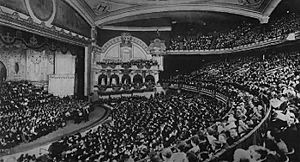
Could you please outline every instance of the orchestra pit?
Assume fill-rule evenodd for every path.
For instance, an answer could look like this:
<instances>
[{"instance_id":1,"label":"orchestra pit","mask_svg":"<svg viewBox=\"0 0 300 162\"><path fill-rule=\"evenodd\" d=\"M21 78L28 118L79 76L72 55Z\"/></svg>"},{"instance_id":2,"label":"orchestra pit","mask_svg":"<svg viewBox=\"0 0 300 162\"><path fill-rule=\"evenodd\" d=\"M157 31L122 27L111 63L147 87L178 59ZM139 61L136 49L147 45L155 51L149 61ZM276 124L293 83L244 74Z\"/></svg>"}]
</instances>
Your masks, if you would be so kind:
<instances>
[{"instance_id":1,"label":"orchestra pit","mask_svg":"<svg viewBox=\"0 0 300 162\"><path fill-rule=\"evenodd\" d=\"M98 0L0 0L0 162L300 162L300 0Z\"/></svg>"}]
</instances>

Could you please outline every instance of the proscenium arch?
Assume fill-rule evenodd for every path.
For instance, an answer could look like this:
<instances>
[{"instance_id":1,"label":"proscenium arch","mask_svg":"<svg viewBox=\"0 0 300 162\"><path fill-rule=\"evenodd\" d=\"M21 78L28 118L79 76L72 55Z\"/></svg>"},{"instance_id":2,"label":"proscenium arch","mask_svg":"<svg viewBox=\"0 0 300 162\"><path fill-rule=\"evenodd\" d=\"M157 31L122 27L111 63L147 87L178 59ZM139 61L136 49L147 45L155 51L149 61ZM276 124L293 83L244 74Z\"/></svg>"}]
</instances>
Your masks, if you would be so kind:
<instances>
[{"instance_id":1,"label":"proscenium arch","mask_svg":"<svg viewBox=\"0 0 300 162\"><path fill-rule=\"evenodd\" d=\"M220 12L233 14L240 15L257 19L262 22L263 22L269 19L269 15L264 15L260 12L245 8L240 7L236 7L222 4L178 4L174 5L170 5L148 6L142 6L134 7L127 9L119 10L111 12L102 16L102 15L96 18L95 24L98 25L104 25L114 21L120 19L128 17L154 13L173 11L207 11Z\"/></svg>"}]
</instances>

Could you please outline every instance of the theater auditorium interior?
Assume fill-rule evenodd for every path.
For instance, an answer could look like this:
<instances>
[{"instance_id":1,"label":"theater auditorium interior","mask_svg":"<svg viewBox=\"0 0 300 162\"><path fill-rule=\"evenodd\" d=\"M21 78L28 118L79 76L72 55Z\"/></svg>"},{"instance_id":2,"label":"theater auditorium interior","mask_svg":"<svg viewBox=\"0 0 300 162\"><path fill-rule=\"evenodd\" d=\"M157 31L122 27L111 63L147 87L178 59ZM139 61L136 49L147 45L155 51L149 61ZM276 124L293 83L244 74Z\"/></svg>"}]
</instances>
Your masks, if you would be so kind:
<instances>
[{"instance_id":1,"label":"theater auditorium interior","mask_svg":"<svg viewBox=\"0 0 300 162\"><path fill-rule=\"evenodd\" d=\"M0 0L0 162L300 162L300 0L295 0L58 0Z\"/></svg>"}]
</instances>

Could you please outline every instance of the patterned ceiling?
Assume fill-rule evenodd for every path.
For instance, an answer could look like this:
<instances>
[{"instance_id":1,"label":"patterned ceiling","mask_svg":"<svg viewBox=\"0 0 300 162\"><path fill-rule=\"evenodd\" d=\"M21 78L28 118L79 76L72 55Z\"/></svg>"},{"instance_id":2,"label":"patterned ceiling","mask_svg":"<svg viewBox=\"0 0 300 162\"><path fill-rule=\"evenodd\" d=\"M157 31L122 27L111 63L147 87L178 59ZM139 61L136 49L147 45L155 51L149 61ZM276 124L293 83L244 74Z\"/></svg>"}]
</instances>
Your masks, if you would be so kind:
<instances>
[{"instance_id":1,"label":"patterned ceiling","mask_svg":"<svg viewBox=\"0 0 300 162\"><path fill-rule=\"evenodd\" d=\"M85 12L90 18L94 20L94 23L98 26L109 24L112 22L116 23L118 20L122 20L120 22L126 21L126 18L136 17L140 17L140 19L144 19L140 16L147 14L167 12L196 11L210 11L217 12L228 13L250 17L260 20L262 22L267 22L269 17L269 16L279 3L282 0L66 0L70 3L76 6L82 10L84 10L80 12Z\"/></svg>"}]
</instances>

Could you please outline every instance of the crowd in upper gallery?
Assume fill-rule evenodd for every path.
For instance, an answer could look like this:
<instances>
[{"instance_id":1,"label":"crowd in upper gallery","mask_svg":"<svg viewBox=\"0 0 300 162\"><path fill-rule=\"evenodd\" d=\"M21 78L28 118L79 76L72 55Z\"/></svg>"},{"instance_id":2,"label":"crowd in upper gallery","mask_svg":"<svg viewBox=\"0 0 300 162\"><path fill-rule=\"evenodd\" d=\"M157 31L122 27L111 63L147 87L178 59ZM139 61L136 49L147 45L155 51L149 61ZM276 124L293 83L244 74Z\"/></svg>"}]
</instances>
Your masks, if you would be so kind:
<instances>
[{"instance_id":1,"label":"crowd in upper gallery","mask_svg":"<svg viewBox=\"0 0 300 162\"><path fill-rule=\"evenodd\" d=\"M26 81L16 81L14 82L8 81L2 83L0 87L0 147L1 151L11 148L21 143L30 142L38 138L46 135L66 125L68 120L74 120L75 123L79 123L82 121L88 120L88 116L90 109L87 105L87 101L75 99L71 97L66 97L62 98L56 97L50 94L42 88L33 85Z\"/></svg>"},{"instance_id":2,"label":"crowd in upper gallery","mask_svg":"<svg viewBox=\"0 0 300 162\"><path fill-rule=\"evenodd\" d=\"M169 81L201 86L207 88L214 88L230 97L230 106L210 97L200 96L191 92L171 92L164 94L158 94L148 99L144 97L125 97L102 101L114 107L111 115L112 119L110 123L101 125L95 130L91 130L85 134L78 133L70 136L64 137L53 145L50 149L50 156L53 161L122 161L131 162L140 160L148 157L149 161L158 162L178 161L183 160L191 162L204 161L219 151L226 148L241 138L261 122L267 111L266 106L271 100L271 105L274 109L272 112L275 120L279 121L281 126L299 128L299 97L297 97L299 82L299 72L297 72L300 56L299 52L277 52L262 57L254 56L242 57L211 64L189 74L174 78ZM287 161L290 150L298 148L297 143L284 140L279 128L272 127L265 135L264 146L254 145L245 150L240 149L236 151L234 159L238 161L245 159L256 161L266 159L277 161ZM21 161L32 157L27 155L21 155Z\"/></svg>"},{"instance_id":3,"label":"crowd in upper gallery","mask_svg":"<svg viewBox=\"0 0 300 162\"><path fill-rule=\"evenodd\" d=\"M200 32L198 33L187 31L186 33L179 35L174 34L170 41L169 50L209 50L230 48L256 43L275 38L286 36L289 34L300 30L300 15L291 12L280 17L271 18L267 24L260 24L249 22L243 22L235 27L227 31L215 32L210 33L206 34Z\"/></svg>"},{"instance_id":4,"label":"crowd in upper gallery","mask_svg":"<svg viewBox=\"0 0 300 162\"><path fill-rule=\"evenodd\" d=\"M270 102L273 109L273 122L272 127L265 136L266 140L263 148L259 146L252 146L245 150L237 150L234 159L237 162L244 159L251 160L267 159L267 155L273 161L288 161L288 155L293 147L299 151L299 140L297 140L298 133L296 131L288 136L282 136L286 132L281 131L288 128L292 128L299 131L300 108L299 91L300 86L299 81L300 75L299 71L300 51L274 51L271 53L265 54L258 56L250 56L233 59L215 63L195 71L191 74L183 75L177 77L170 80L172 82L195 85L211 85L213 80L213 85L215 88L230 84L235 85L243 89L246 89L253 94L265 96ZM259 156L259 159L253 159L253 149L264 150L265 156Z\"/></svg>"}]
</instances>

